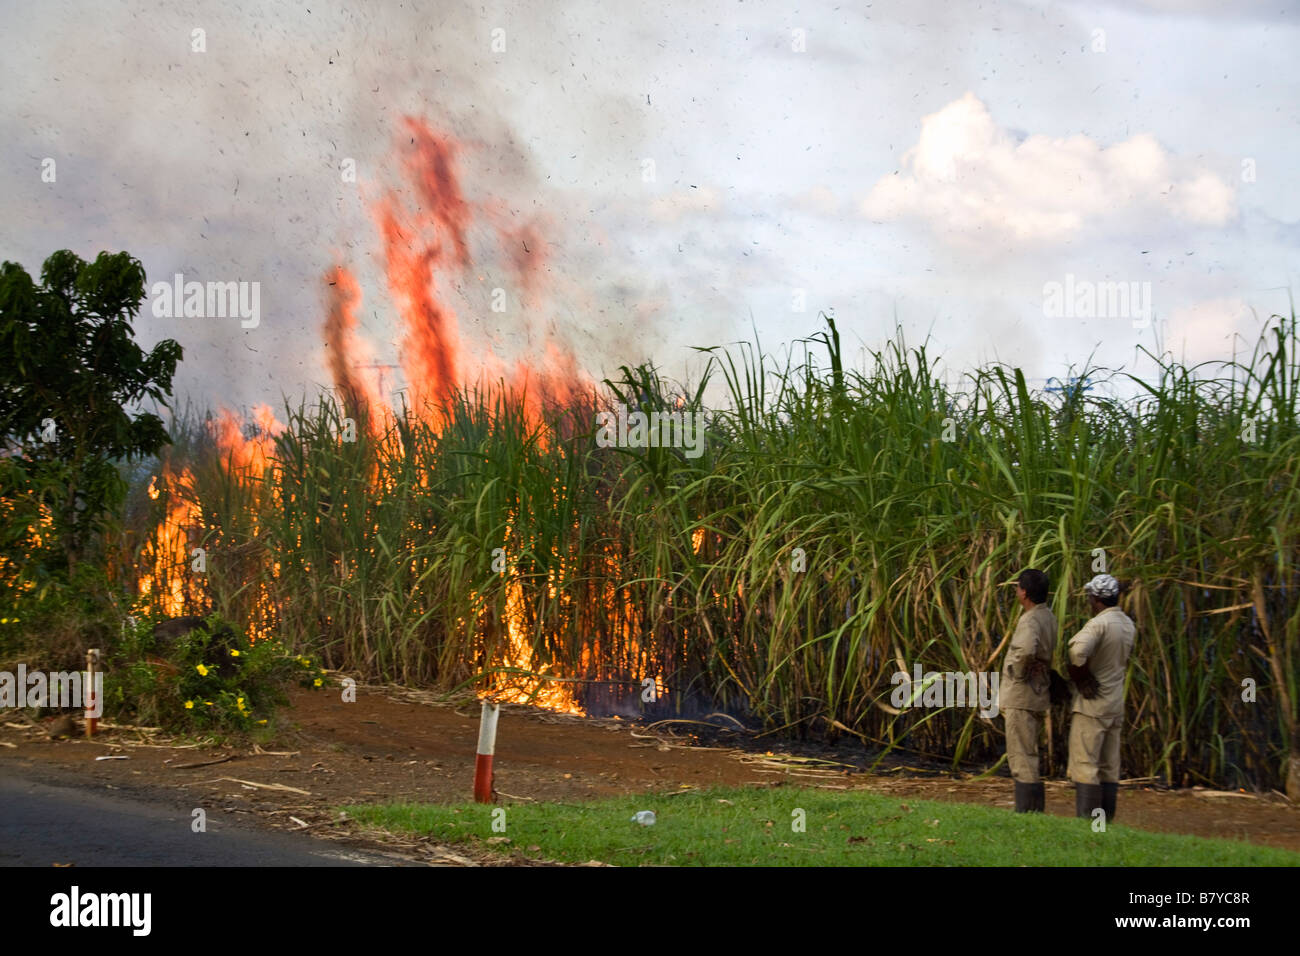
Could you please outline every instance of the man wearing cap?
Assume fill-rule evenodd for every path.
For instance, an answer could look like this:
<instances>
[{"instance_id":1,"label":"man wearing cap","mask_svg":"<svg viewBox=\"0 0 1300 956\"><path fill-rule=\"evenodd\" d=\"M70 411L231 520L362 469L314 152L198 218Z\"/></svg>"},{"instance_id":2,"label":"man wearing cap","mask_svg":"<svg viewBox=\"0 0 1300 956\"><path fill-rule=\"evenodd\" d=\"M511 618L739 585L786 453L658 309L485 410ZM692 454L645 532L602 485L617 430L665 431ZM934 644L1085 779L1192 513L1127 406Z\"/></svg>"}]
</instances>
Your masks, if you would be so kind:
<instances>
[{"instance_id":1,"label":"man wearing cap","mask_svg":"<svg viewBox=\"0 0 1300 956\"><path fill-rule=\"evenodd\" d=\"M1085 584L1084 589L1093 616L1068 643L1069 674L1074 684L1073 710L1069 740L1069 777L1076 783L1076 816L1090 818L1097 807L1104 810L1106 822L1114 821L1120 768L1120 739L1123 716L1125 675L1136 632L1135 623L1117 606L1120 587L1115 577L1101 573Z\"/></svg>"},{"instance_id":2,"label":"man wearing cap","mask_svg":"<svg viewBox=\"0 0 1300 956\"><path fill-rule=\"evenodd\" d=\"M1044 716L1049 706L1049 669L1058 634L1057 621L1046 603L1049 583L1046 573L1036 569L1025 569L1017 578L1016 599L1023 609L1005 658L999 684L999 707L1004 715L1008 764L1014 781L1015 812L1041 812L1045 810L1045 789L1040 777L1039 756L1039 738Z\"/></svg>"}]
</instances>

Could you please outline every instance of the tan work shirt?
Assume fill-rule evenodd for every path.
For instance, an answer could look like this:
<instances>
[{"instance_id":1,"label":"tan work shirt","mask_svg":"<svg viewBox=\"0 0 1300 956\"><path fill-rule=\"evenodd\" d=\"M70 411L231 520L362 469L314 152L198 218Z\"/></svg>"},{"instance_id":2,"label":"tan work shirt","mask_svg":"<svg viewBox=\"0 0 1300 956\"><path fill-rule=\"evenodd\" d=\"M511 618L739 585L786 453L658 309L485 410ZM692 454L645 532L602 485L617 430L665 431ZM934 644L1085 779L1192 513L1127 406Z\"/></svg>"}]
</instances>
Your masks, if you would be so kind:
<instances>
[{"instance_id":1,"label":"tan work shirt","mask_svg":"<svg viewBox=\"0 0 1300 956\"><path fill-rule=\"evenodd\" d=\"M999 707L1039 711L1047 711L1050 703L1048 670L1057 638L1058 624L1050 608L1044 602L1022 612L1005 658L999 684ZM1036 660L1043 663L1031 672L1030 664Z\"/></svg>"},{"instance_id":2,"label":"tan work shirt","mask_svg":"<svg viewBox=\"0 0 1300 956\"><path fill-rule=\"evenodd\" d=\"M1073 700L1072 711L1096 718L1123 717L1124 683L1128 660L1134 644L1136 629L1134 622L1117 607L1109 607L1092 617L1068 643L1070 663L1076 666L1087 665L1100 686L1098 695L1090 700L1076 693Z\"/></svg>"}]
</instances>

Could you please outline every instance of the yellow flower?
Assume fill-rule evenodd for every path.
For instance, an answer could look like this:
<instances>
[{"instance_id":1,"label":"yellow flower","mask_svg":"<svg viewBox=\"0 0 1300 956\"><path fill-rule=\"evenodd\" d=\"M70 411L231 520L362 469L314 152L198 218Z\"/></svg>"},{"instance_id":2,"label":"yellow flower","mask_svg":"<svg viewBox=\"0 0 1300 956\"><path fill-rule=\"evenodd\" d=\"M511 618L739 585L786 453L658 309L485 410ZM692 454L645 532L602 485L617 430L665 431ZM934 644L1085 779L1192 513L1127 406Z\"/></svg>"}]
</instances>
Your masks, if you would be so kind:
<instances>
[{"instance_id":1,"label":"yellow flower","mask_svg":"<svg viewBox=\"0 0 1300 956\"><path fill-rule=\"evenodd\" d=\"M194 703L192 700L187 700L184 705L186 709L193 709Z\"/></svg>"},{"instance_id":2,"label":"yellow flower","mask_svg":"<svg viewBox=\"0 0 1300 956\"><path fill-rule=\"evenodd\" d=\"M211 701L205 701L206 706L213 706L213 702Z\"/></svg>"},{"instance_id":3,"label":"yellow flower","mask_svg":"<svg viewBox=\"0 0 1300 956\"><path fill-rule=\"evenodd\" d=\"M265 725L267 724L267 720L266 719L262 719L257 721L257 724L261 725Z\"/></svg>"},{"instance_id":4,"label":"yellow flower","mask_svg":"<svg viewBox=\"0 0 1300 956\"><path fill-rule=\"evenodd\" d=\"M318 687L322 686L322 679L318 677L314 681L314 686Z\"/></svg>"},{"instance_id":5,"label":"yellow flower","mask_svg":"<svg viewBox=\"0 0 1300 956\"><path fill-rule=\"evenodd\" d=\"M240 652L236 649L230 649L230 656L235 657L240 656Z\"/></svg>"},{"instance_id":6,"label":"yellow flower","mask_svg":"<svg viewBox=\"0 0 1300 956\"><path fill-rule=\"evenodd\" d=\"M205 665L199 663L196 667L197 672L202 676L207 676L208 670Z\"/></svg>"}]
</instances>

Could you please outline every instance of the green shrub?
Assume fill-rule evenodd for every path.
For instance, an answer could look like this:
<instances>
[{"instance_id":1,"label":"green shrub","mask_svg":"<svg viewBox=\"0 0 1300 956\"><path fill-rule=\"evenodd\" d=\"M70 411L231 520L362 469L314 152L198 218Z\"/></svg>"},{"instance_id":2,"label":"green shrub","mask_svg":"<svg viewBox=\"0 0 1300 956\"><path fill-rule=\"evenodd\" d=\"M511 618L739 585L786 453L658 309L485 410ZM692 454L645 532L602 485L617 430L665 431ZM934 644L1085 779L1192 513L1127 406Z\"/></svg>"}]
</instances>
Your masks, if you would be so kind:
<instances>
[{"instance_id":1,"label":"green shrub","mask_svg":"<svg viewBox=\"0 0 1300 956\"><path fill-rule=\"evenodd\" d=\"M292 684L320 688L327 684L326 672L309 658L291 655L277 639L248 640L240 628L214 614L204 624L165 647L158 647L154 635L155 619L139 618L126 631L107 665L105 680L106 710L116 716L176 731L249 731L268 724L276 707L287 702L286 688Z\"/></svg>"}]
</instances>

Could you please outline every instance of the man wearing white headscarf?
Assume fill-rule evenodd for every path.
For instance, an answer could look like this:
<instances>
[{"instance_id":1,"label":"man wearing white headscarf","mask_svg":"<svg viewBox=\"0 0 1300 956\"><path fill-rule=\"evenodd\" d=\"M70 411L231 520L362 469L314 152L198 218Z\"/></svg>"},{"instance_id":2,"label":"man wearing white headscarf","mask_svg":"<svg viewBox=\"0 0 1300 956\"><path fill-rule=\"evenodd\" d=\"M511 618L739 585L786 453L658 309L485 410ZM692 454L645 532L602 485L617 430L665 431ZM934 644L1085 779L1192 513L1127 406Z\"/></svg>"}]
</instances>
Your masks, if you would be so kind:
<instances>
[{"instance_id":1,"label":"man wearing white headscarf","mask_svg":"<svg viewBox=\"0 0 1300 956\"><path fill-rule=\"evenodd\" d=\"M1108 823L1114 819L1120 770L1120 750L1124 703L1124 687L1127 664L1134 644L1136 628L1132 620L1117 606L1120 588L1115 578L1101 573L1083 586L1093 616L1068 643L1069 670L1074 689L1070 735L1068 776L1076 783L1076 815L1091 818L1095 809L1102 808Z\"/></svg>"}]
</instances>

